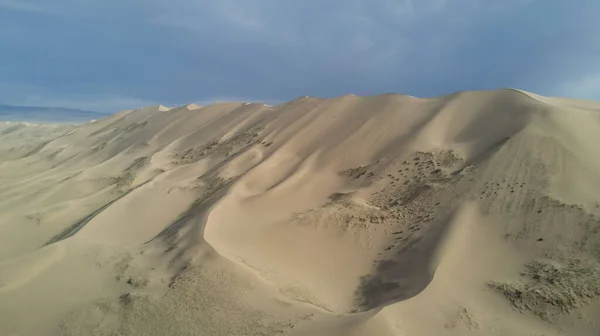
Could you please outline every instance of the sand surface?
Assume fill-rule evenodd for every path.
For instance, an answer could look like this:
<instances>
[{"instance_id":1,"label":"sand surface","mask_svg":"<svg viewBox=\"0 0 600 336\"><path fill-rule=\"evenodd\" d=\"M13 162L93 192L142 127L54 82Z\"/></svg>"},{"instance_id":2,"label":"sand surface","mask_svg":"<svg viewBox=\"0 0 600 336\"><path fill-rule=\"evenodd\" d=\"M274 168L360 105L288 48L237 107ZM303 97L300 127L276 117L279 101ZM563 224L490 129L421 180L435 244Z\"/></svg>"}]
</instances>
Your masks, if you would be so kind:
<instances>
[{"instance_id":1,"label":"sand surface","mask_svg":"<svg viewBox=\"0 0 600 336\"><path fill-rule=\"evenodd\" d=\"M600 103L538 96L521 90L506 90L466 92L430 99L391 94L368 97L351 95L330 99L306 97L275 106L250 103L223 103L207 106L189 105L172 108L154 106L120 113L79 126L0 123L0 336L71 335L291 335L295 336L564 335L600 335Z\"/></svg>"}]
</instances>

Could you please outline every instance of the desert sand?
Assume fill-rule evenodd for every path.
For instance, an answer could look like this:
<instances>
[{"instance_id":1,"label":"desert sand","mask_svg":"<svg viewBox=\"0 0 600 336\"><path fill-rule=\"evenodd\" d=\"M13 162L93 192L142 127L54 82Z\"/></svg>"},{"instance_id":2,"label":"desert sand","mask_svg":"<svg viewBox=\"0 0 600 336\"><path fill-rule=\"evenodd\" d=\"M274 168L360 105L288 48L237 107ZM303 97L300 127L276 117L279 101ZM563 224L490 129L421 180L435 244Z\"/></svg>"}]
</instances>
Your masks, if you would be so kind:
<instances>
[{"instance_id":1,"label":"desert sand","mask_svg":"<svg viewBox=\"0 0 600 336\"><path fill-rule=\"evenodd\" d=\"M600 103L542 96L512 89L458 93L429 99L393 94L365 97L350 95L329 99L304 97L275 106L242 102L168 108L158 105L120 113L82 125L43 125L0 122L0 335L207 335L380 336L479 335L600 335Z\"/></svg>"}]
</instances>

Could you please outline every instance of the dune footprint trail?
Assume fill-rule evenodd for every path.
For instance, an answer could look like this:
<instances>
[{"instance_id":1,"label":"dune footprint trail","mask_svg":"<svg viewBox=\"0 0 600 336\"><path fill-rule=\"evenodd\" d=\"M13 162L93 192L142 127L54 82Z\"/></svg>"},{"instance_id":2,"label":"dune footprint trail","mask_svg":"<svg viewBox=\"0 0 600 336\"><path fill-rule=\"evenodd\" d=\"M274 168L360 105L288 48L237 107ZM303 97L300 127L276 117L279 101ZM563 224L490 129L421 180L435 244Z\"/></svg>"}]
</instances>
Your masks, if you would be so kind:
<instances>
[{"instance_id":1,"label":"dune footprint trail","mask_svg":"<svg viewBox=\"0 0 600 336\"><path fill-rule=\"evenodd\" d=\"M121 112L93 123L76 126L0 124L0 332L10 335L343 335L597 335L595 321L600 312L600 213L600 162L594 150L600 138L600 103L544 97L509 89L493 91L465 92L428 100L395 94L366 97L350 95L332 99L301 98L273 107L261 104L225 103L202 107L194 105L168 109L160 106Z\"/></svg>"}]
</instances>

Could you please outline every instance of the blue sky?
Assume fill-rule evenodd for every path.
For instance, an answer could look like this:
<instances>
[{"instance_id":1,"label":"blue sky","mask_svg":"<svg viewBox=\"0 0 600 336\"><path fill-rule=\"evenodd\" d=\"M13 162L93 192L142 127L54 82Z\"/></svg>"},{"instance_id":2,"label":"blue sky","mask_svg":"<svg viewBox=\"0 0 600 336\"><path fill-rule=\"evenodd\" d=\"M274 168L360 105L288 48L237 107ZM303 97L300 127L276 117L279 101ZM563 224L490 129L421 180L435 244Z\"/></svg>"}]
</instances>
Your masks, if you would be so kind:
<instances>
[{"instance_id":1,"label":"blue sky","mask_svg":"<svg viewBox=\"0 0 600 336\"><path fill-rule=\"evenodd\" d=\"M423 97L437 96L457 91L515 87L545 95L565 96L600 100L600 0L352 0L83 0L0 0L0 102L23 105L63 106L108 112L152 104L179 105L194 102L202 104L224 100L257 101L275 103L303 96L329 97L351 93L365 95L394 92Z\"/></svg>"}]
</instances>

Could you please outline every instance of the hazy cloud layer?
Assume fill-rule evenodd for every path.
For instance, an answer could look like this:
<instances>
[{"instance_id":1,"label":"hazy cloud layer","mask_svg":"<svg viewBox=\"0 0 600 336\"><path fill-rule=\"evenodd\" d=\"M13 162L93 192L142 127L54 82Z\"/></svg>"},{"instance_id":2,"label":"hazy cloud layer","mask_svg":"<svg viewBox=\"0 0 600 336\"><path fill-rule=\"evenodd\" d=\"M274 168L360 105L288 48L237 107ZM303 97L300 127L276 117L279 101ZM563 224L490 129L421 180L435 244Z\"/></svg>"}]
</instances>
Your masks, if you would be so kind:
<instances>
[{"instance_id":1,"label":"hazy cloud layer","mask_svg":"<svg viewBox=\"0 0 600 336\"><path fill-rule=\"evenodd\" d=\"M573 2L558 0L419 0L308 0L302 1L280 0L173 0L168 2L155 0L87 1L76 0L36 1L0 0L0 103L57 105L107 111L158 103L170 105L231 99L276 102L307 95L326 97L349 93L364 94L396 92L419 96L435 96L463 90L515 87L546 95L563 95L600 100L600 19L600 2L591 0Z\"/></svg>"}]
</instances>

